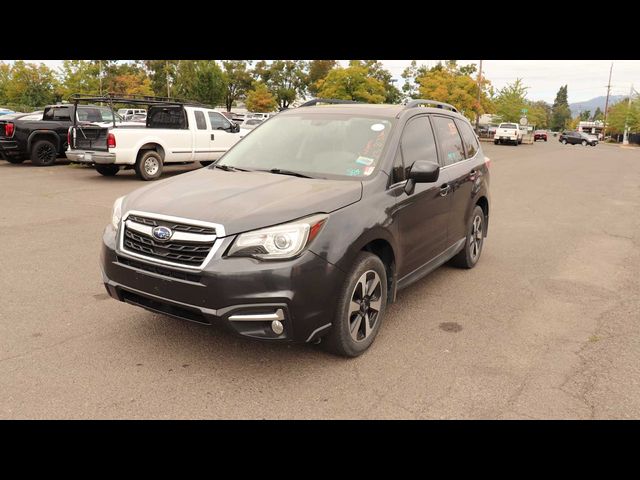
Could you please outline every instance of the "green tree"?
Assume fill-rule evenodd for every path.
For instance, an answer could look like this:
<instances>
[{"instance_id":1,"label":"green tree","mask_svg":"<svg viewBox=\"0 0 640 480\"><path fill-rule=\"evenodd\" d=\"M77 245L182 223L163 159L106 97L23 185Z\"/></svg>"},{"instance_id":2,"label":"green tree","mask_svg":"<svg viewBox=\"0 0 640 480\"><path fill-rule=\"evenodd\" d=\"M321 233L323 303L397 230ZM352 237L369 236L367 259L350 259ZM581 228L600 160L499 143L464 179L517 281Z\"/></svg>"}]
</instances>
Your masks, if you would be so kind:
<instances>
[{"instance_id":1,"label":"green tree","mask_svg":"<svg viewBox=\"0 0 640 480\"><path fill-rule=\"evenodd\" d=\"M308 91L311 96L318 97L318 81L324 79L327 75L337 64L337 60L312 60L309 64L308 68L307 79Z\"/></svg>"},{"instance_id":2,"label":"green tree","mask_svg":"<svg viewBox=\"0 0 640 480\"><path fill-rule=\"evenodd\" d=\"M9 64L0 61L0 104L7 103L6 88L10 81L11 75L11 68Z\"/></svg>"},{"instance_id":3,"label":"green tree","mask_svg":"<svg viewBox=\"0 0 640 480\"><path fill-rule=\"evenodd\" d=\"M585 110L585 111L580 112L580 120L583 121L589 121L591 117L591 113L589 110Z\"/></svg>"},{"instance_id":4,"label":"green tree","mask_svg":"<svg viewBox=\"0 0 640 480\"><path fill-rule=\"evenodd\" d=\"M288 108L299 96L304 96L306 92L308 77L306 73L306 62L298 60L276 60L269 64L264 61L257 62L254 68L254 77L261 80L267 87L276 99L278 106L282 109Z\"/></svg>"},{"instance_id":5,"label":"green tree","mask_svg":"<svg viewBox=\"0 0 640 480\"><path fill-rule=\"evenodd\" d=\"M68 99L70 95L78 93L81 94L99 94L99 68L98 64L90 61L78 60L64 60L59 73L61 81L60 91L63 98Z\"/></svg>"},{"instance_id":6,"label":"green tree","mask_svg":"<svg viewBox=\"0 0 640 480\"><path fill-rule=\"evenodd\" d=\"M640 131L640 99L636 99L629 104L628 98L626 98L621 101L611 106L608 111L607 120L607 133L624 133L625 125L627 125L631 132L635 132Z\"/></svg>"},{"instance_id":7,"label":"green tree","mask_svg":"<svg viewBox=\"0 0 640 480\"><path fill-rule=\"evenodd\" d=\"M568 86L566 85L560 87L552 107L551 129L558 131L566 127L567 123L571 121L571 113L568 102Z\"/></svg>"},{"instance_id":8,"label":"green tree","mask_svg":"<svg viewBox=\"0 0 640 480\"><path fill-rule=\"evenodd\" d=\"M242 60L237 60L233 61L222 61L226 92L224 101L227 111L231 111L233 104L238 100L244 98L247 92L251 88L252 82L252 76L248 67L252 63Z\"/></svg>"},{"instance_id":9,"label":"green tree","mask_svg":"<svg viewBox=\"0 0 640 480\"><path fill-rule=\"evenodd\" d=\"M517 78L515 82L506 86L499 91L495 100L496 112L502 122L516 122L523 116L522 109L528 109L529 105L526 99L526 94L528 87L524 86L521 79Z\"/></svg>"},{"instance_id":10,"label":"green tree","mask_svg":"<svg viewBox=\"0 0 640 480\"><path fill-rule=\"evenodd\" d=\"M368 71L368 75L380 81L383 85L385 92L385 98L384 103L394 104L400 102L403 96L399 89L394 85L395 81L389 71L385 69L382 63L376 60L365 60L367 61L352 60L350 63L351 66L364 66Z\"/></svg>"},{"instance_id":11,"label":"green tree","mask_svg":"<svg viewBox=\"0 0 640 480\"><path fill-rule=\"evenodd\" d=\"M591 120L594 121L602 121L604 117L603 113L599 107L598 106Z\"/></svg>"},{"instance_id":12,"label":"green tree","mask_svg":"<svg viewBox=\"0 0 640 480\"><path fill-rule=\"evenodd\" d=\"M334 69L329 72L325 79L318 81L318 96L325 98L332 98L366 102L369 103L384 103L386 96L386 92L383 82L371 76L368 68L362 65L354 64L346 68L339 67Z\"/></svg>"},{"instance_id":13,"label":"green tree","mask_svg":"<svg viewBox=\"0 0 640 480\"><path fill-rule=\"evenodd\" d=\"M246 107L249 111L256 112L269 112L274 111L277 106L276 100L273 94L270 92L265 84L261 82L255 82L252 89L247 92L246 99Z\"/></svg>"},{"instance_id":14,"label":"green tree","mask_svg":"<svg viewBox=\"0 0 640 480\"><path fill-rule=\"evenodd\" d=\"M415 99L419 98L419 83L418 79L426 75L429 69L424 65L418 66L416 61L412 59L410 66L406 68L400 76L404 79L404 83L402 87L402 92L405 98L410 98Z\"/></svg>"},{"instance_id":15,"label":"green tree","mask_svg":"<svg viewBox=\"0 0 640 480\"><path fill-rule=\"evenodd\" d=\"M163 97L172 96L172 89L175 84L178 62L177 60L147 60L143 62L150 80L154 95Z\"/></svg>"},{"instance_id":16,"label":"green tree","mask_svg":"<svg viewBox=\"0 0 640 480\"><path fill-rule=\"evenodd\" d=\"M419 85L418 94L420 98L435 100L451 104L457 108L471 120L475 120L476 117L485 113L491 113L495 110L490 95L492 91L490 83L486 78L482 78L482 91L479 104L477 100L478 92L478 80L473 78L467 73L463 73L457 65L457 61L448 61L444 64L440 63L425 72L416 79ZM463 71L468 72L468 69Z\"/></svg>"},{"instance_id":17,"label":"green tree","mask_svg":"<svg viewBox=\"0 0 640 480\"><path fill-rule=\"evenodd\" d=\"M39 107L60 100L56 95L57 82L53 71L43 64L26 63L23 61L16 61L11 68L10 75L10 81L6 84L5 91L6 100L7 104L22 105L32 107Z\"/></svg>"},{"instance_id":18,"label":"green tree","mask_svg":"<svg viewBox=\"0 0 640 480\"><path fill-rule=\"evenodd\" d=\"M190 100L197 101L214 106L221 104L224 101L226 93L226 86L223 72L214 60L199 60L195 61L187 60L180 61L177 69L175 90L178 97Z\"/></svg>"}]
</instances>

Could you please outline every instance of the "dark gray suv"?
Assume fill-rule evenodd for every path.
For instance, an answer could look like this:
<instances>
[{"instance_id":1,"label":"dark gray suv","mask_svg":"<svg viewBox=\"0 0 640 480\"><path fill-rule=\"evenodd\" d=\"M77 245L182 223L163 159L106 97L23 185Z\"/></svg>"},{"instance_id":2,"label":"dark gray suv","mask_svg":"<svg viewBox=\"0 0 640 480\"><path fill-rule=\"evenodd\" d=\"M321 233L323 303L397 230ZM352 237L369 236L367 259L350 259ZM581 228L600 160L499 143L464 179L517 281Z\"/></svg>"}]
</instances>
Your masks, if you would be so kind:
<instances>
[{"instance_id":1,"label":"dark gray suv","mask_svg":"<svg viewBox=\"0 0 640 480\"><path fill-rule=\"evenodd\" d=\"M468 120L449 105L427 100L415 100L406 105L342 104L304 107L285 111L260 125L211 166L149 185L115 201L111 225L107 226L103 237L102 262L104 284L112 297L157 312L205 324L223 323L239 335L276 342L320 342L334 353L356 357L370 346L382 325L387 304L395 300L397 291L416 281L447 261L468 269L477 264L487 232L489 213L489 163Z\"/></svg>"}]
</instances>

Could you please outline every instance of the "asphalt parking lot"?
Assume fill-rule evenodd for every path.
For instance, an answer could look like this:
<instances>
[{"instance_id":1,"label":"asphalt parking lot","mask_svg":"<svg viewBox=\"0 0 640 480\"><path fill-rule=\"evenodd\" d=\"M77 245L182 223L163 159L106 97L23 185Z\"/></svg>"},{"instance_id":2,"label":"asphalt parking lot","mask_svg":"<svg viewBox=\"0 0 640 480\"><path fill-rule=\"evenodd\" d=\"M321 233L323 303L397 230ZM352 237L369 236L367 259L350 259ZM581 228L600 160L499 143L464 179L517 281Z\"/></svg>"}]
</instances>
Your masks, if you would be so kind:
<instances>
[{"instance_id":1,"label":"asphalt parking lot","mask_svg":"<svg viewBox=\"0 0 640 480\"><path fill-rule=\"evenodd\" d=\"M373 347L359 359L347 360L328 355L318 347L263 344L235 337L223 330L164 317L110 299L103 288L98 262L102 230L109 220L113 200L143 185L130 170L108 179L88 168L63 164L44 168L0 162L0 237L2 246L0 284L0 418L622 418L640 418L640 150L601 145L596 147L562 146L551 137L549 142L515 146L482 145L492 162L492 206L489 233L479 265L468 272L445 266L399 294L398 302L389 307L385 323ZM167 177L195 167L169 167Z\"/></svg>"}]
</instances>

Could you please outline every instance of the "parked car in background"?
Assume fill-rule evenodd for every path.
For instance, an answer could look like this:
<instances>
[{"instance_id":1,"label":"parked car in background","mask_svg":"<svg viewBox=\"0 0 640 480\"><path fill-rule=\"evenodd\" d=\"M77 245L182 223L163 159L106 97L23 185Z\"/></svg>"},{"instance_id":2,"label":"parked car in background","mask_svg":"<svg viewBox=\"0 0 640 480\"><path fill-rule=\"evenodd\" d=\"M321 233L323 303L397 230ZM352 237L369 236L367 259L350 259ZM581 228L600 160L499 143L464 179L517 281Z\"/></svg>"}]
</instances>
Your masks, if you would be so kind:
<instances>
[{"instance_id":1,"label":"parked car in background","mask_svg":"<svg viewBox=\"0 0 640 480\"><path fill-rule=\"evenodd\" d=\"M418 280L448 261L461 268L472 269L480 259L489 219L489 164L468 120L452 106L427 100L414 100L405 105L344 104L295 108L284 111L240 142L215 164L116 199L110 222L104 232L101 259L103 281L110 297L159 313L204 324L225 325L239 335L264 341L311 343L321 342L332 353L355 358L371 346L383 323L387 305L396 300L396 292Z\"/></svg>"},{"instance_id":2,"label":"parked car in background","mask_svg":"<svg viewBox=\"0 0 640 480\"><path fill-rule=\"evenodd\" d=\"M146 126L142 127L138 124L125 123L118 125L75 125L69 128L67 158L73 162L83 163L95 166L97 173L106 176L116 175L121 168L133 168L140 180L156 180L161 176L164 164L199 162L204 165L210 164L221 156L247 133L240 133L239 126L231 122L221 113L212 109L180 102L156 102L149 106ZM115 97L103 99L124 103L125 99ZM100 101L97 96L90 101Z\"/></svg>"},{"instance_id":3,"label":"parked car in background","mask_svg":"<svg viewBox=\"0 0 640 480\"><path fill-rule=\"evenodd\" d=\"M524 132L520 129L518 124L514 123L501 123L497 128L494 137L494 144L511 143L515 144L516 146L522 143L522 140Z\"/></svg>"},{"instance_id":4,"label":"parked car in background","mask_svg":"<svg viewBox=\"0 0 640 480\"><path fill-rule=\"evenodd\" d=\"M136 108L137 109L127 108L120 108L117 112L123 120L124 121L130 121L132 116L137 115L142 115L146 116L147 112L146 109L142 109Z\"/></svg>"},{"instance_id":5,"label":"parked car in background","mask_svg":"<svg viewBox=\"0 0 640 480\"><path fill-rule=\"evenodd\" d=\"M598 143L597 137L591 137L583 132L571 131L564 131L559 137L559 142L564 145L569 144L575 145L580 144L584 146L590 145L591 146L596 146Z\"/></svg>"},{"instance_id":6,"label":"parked car in background","mask_svg":"<svg viewBox=\"0 0 640 480\"><path fill-rule=\"evenodd\" d=\"M146 112L145 114L137 114L130 117L129 117L127 121L131 123L146 123L147 116Z\"/></svg>"},{"instance_id":7,"label":"parked car in background","mask_svg":"<svg viewBox=\"0 0 640 480\"><path fill-rule=\"evenodd\" d=\"M258 118L249 118L245 120L240 124L240 128L251 130L261 124L265 120Z\"/></svg>"},{"instance_id":8,"label":"parked car in background","mask_svg":"<svg viewBox=\"0 0 640 480\"><path fill-rule=\"evenodd\" d=\"M12 163L22 163L29 158L35 166L48 166L54 164L57 158L64 155L67 145L67 132L72 123L74 105L70 104L48 105L41 113L33 113L8 120L4 117L0 117L0 156ZM85 123L94 122L102 125L114 122L120 122L121 118L113 113L109 107L90 105L78 106L77 121Z\"/></svg>"},{"instance_id":9,"label":"parked car in background","mask_svg":"<svg viewBox=\"0 0 640 480\"><path fill-rule=\"evenodd\" d=\"M543 140L546 142L548 140L547 135L547 131L543 130L536 130L534 133L534 141Z\"/></svg>"},{"instance_id":10,"label":"parked car in background","mask_svg":"<svg viewBox=\"0 0 640 480\"><path fill-rule=\"evenodd\" d=\"M8 109L0 108L0 116L4 116L4 115L16 113L16 112L13 111Z\"/></svg>"}]
</instances>

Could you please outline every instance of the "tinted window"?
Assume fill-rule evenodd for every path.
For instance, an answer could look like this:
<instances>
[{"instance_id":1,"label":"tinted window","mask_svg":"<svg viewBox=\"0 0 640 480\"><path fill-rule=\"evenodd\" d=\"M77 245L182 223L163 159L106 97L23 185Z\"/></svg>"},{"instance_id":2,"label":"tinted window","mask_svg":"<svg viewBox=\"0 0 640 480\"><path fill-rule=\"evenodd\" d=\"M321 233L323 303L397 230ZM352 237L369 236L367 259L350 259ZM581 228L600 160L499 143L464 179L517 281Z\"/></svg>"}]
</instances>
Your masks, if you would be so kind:
<instances>
[{"instance_id":1,"label":"tinted window","mask_svg":"<svg viewBox=\"0 0 640 480\"><path fill-rule=\"evenodd\" d=\"M201 111L194 111L197 128L198 129L202 130L206 130L207 129L205 117L203 112Z\"/></svg>"},{"instance_id":2,"label":"tinted window","mask_svg":"<svg viewBox=\"0 0 640 480\"><path fill-rule=\"evenodd\" d=\"M432 119L435 131L436 130L443 157L444 165L450 165L464 159L464 151L462 141L460 135L453 119L444 117L437 116Z\"/></svg>"},{"instance_id":3,"label":"tinted window","mask_svg":"<svg viewBox=\"0 0 640 480\"><path fill-rule=\"evenodd\" d=\"M417 118L410 120L405 127L403 132L401 141L402 155L405 167L408 168L417 160L423 160L437 162L438 160L435 142L429 118L425 116L422 116Z\"/></svg>"},{"instance_id":4,"label":"tinted window","mask_svg":"<svg viewBox=\"0 0 640 480\"><path fill-rule=\"evenodd\" d=\"M211 129L215 130L218 129L229 129L231 125L229 121L222 115L216 112L208 112L209 117L211 125Z\"/></svg>"},{"instance_id":5,"label":"tinted window","mask_svg":"<svg viewBox=\"0 0 640 480\"><path fill-rule=\"evenodd\" d=\"M466 158L471 158L478 152L479 148L478 142L476 137L474 133L469 124L462 121L456 119L455 122L458 127L460 133L462 138L466 153Z\"/></svg>"},{"instance_id":6,"label":"tinted window","mask_svg":"<svg viewBox=\"0 0 640 480\"><path fill-rule=\"evenodd\" d=\"M406 180L406 169L405 169L402 157L402 153L400 148L398 148L394 161L392 172L393 183L400 182Z\"/></svg>"},{"instance_id":7,"label":"tinted window","mask_svg":"<svg viewBox=\"0 0 640 480\"><path fill-rule=\"evenodd\" d=\"M183 107L152 107L149 111L147 119L148 127L153 128L183 129L187 129L187 124L186 117L182 108Z\"/></svg>"},{"instance_id":8,"label":"tinted window","mask_svg":"<svg viewBox=\"0 0 640 480\"><path fill-rule=\"evenodd\" d=\"M499 128L512 129L516 129L519 127L515 124L508 124L504 123L506 124L500 124Z\"/></svg>"}]
</instances>

